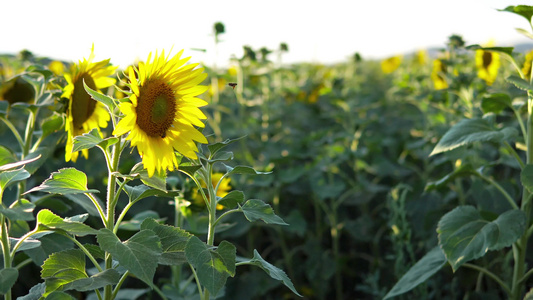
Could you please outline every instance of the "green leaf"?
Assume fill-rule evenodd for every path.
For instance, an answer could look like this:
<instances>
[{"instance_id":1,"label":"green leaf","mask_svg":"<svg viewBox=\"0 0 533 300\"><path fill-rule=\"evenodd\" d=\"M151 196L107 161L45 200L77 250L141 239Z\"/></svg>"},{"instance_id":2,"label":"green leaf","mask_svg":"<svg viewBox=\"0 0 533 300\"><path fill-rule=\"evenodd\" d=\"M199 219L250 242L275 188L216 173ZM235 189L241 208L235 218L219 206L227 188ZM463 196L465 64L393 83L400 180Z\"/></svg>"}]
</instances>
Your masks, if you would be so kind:
<instances>
[{"instance_id":1,"label":"green leaf","mask_svg":"<svg viewBox=\"0 0 533 300\"><path fill-rule=\"evenodd\" d=\"M439 243L454 271L458 269L461 265L469 261L484 256L488 250L498 250L509 246L517 240L523 233L526 227L526 217L523 211L517 210L510 210L502 214L493 221L489 221L483 218L477 209L471 206L459 206L442 217L439 222L437 228Z\"/></svg>"},{"instance_id":2,"label":"green leaf","mask_svg":"<svg viewBox=\"0 0 533 300\"><path fill-rule=\"evenodd\" d=\"M508 107L513 109L512 102L511 98L507 94L501 93L492 94L483 97L481 105L483 112L487 113L491 112L497 114L504 110L504 109Z\"/></svg>"},{"instance_id":3,"label":"green leaf","mask_svg":"<svg viewBox=\"0 0 533 300\"><path fill-rule=\"evenodd\" d=\"M457 168L452 172L446 175L442 178L436 181L426 183L425 191L430 191L444 186L458 178L470 176L480 176L479 171L474 169L472 165L468 164L463 164Z\"/></svg>"},{"instance_id":4,"label":"green leaf","mask_svg":"<svg viewBox=\"0 0 533 300\"><path fill-rule=\"evenodd\" d=\"M529 82L516 75L512 75L508 77L507 76L506 80L514 85L518 88L522 90L528 91L533 90L533 86L531 86Z\"/></svg>"},{"instance_id":5,"label":"green leaf","mask_svg":"<svg viewBox=\"0 0 533 300\"><path fill-rule=\"evenodd\" d=\"M57 231L65 231L70 234L78 236L82 236L96 234L98 233L98 231L89 226L77 221L74 221L68 218L64 219L54 214L48 209L41 209L37 215L38 231L44 231L48 230Z\"/></svg>"},{"instance_id":6,"label":"green leaf","mask_svg":"<svg viewBox=\"0 0 533 300\"><path fill-rule=\"evenodd\" d=\"M238 166L234 167L228 166L224 164L227 173L230 174L243 174L260 175L269 174L273 172L261 172L257 171L251 167L247 166Z\"/></svg>"},{"instance_id":7,"label":"green leaf","mask_svg":"<svg viewBox=\"0 0 533 300\"><path fill-rule=\"evenodd\" d=\"M43 297L54 291L60 289L65 285L79 279L83 279L88 277L85 271L85 257L83 251L76 249L71 249L52 254L42 265L41 276L45 281L46 285L46 291Z\"/></svg>"},{"instance_id":8,"label":"green leaf","mask_svg":"<svg viewBox=\"0 0 533 300\"><path fill-rule=\"evenodd\" d=\"M5 268L0 270L0 294L6 294L12 288L16 281L19 275L18 269L14 268Z\"/></svg>"},{"instance_id":9,"label":"green leaf","mask_svg":"<svg viewBox=\"0 0 533 300\"><path fill-rule=\"evenodd\" d=\"M524 300L533 300L533 286L526 294L523 299Z\"/></svg>"},{"instance_id":10,"label":"green leaf","mask_svg":"<svg viewBox=\"0 0 533 300\"><path fill-rule=\"evenodd\" d=\"M530 39L533 39L533 34L527 30L520 28L515 28L516 31L521 34L525 36Z\"/></svg>"},{"instance_id":11,"label":"green leaf","mask_svg":"<svg viewBox=\"0 0 533 300\"><path fill-rule=\"evenodd\" d=\"M159 238L161 242L163 252L159 260L159 263L165 265L179 265L187 262L185 255L185 249L188 242L192 235L189 233L179 228L160 224L155 219L145 219L141 225L141 229L148 229L154 231Z\"/></svg>"},{"instance_id":12,"label":"green leaf","mask_svg":"<svg viewBox=\"0 0 533 300\"><path fill-rule=\"evenodd\" d=\"M73 149L72 151L74 152L86 149L89 149L97 146L105 150L110 146L118 142L118 138L114 137L109 137L105 139L102 138L97 128L91 129L91 131L80 136L76 136L74 139Z\"/></svg>"},{"instance_id":13,"label":"green leaf","mask_svg":"<svg viewBox=\"0 0 533 300\"><path fill-rule=\"evenodd\" d=\"M42 265L47 258L53 253L61 251L67 249L71 249L73 246L73 242L68 238L62 235L57 234L49 232L42 232L39 237L33 236L36 238L38 238L41 243L40 247L35 248L24 251L33 261L36 265Z\"/></svg>"},{"instance_id":14,"label":"green leaf","mask_svg":"<svg viewBox=\"0 0 533 300\"><path fill-rule=\"evenodd\" d=\"M23 161L14 162L14 156L5 148L0 146L1 153L2 155L0 163L0 172L1 172L17 168L38 160L41 156L40 155L31 159L21 160ZM11 161L11 164L6 162Z\"/></svg>"},{"instance_id":15,"label":"green leaf","mask_svg":"<svg viewBox=\"0 0 533 300\"><path fill-rule=\"evenodd\" d=\"M482 47L476 44L477 45L470 45L466 47L465 48L469 50L480 50L493 52L497 52L508 55L512 57L513 47Z\"/></svg>"},{"instance_id":16,"label":"green leaf","mask_svg":"<svg viewBox=\"0 0 533 300\"><path fill-rule=\"evenodd\" d=\"M243 192L238 190L235 190L231 191L226 195L218 200L218 203L226 207L231 208L235 207L240 204L244 202L244 200L245 196Z\"/></svg>"},{"instance_id":17,"label":"green leaf","mask_svg":"<svg viewBox=\"0 0 533 300\"><path fill-rule=\"evenodd\" d=\"M159 258L162 252L159 237L151 230L142 230L138 232L125 242L121 242L115 234L108 229L101 229L97 235L97 240L100 246L103 250L108 252L118 261L120 265L128 270L133 274L150 286L153 284L153 279Z\"/></svg>"},{"instance_id":18,"label":"green leaf","mask_svg":"<svg viewBox=\"0 0 533 300\"><path fill-rule=\"evenodd\" d=\"M286 286L295 294L302 297L296 290L290 279L284 271L271 264L263 259L259 253L254 248L254 255L252 259L248 263L259 267L265 271L270 277L276 280L282 281L282 283Z\"/></svg>"},{"instance_id":19,"label":"green leaf","mask_svg":"<svg viewBox=\"0 0 533 300\"><path fill-rule=\"evenodd\" d=\"M130 172L130 176L140 176L141 181L146 185L153 188L166 192L166 175L164 171L162 174L155 172L153 176L149 178L147 170L144 169L142 163L138 163L132 168Z\"/></svg>"},{"instance_id":20,"label":"green leaf","mask_svg":"<svg viewBox=\"0 0 533 300\"><path fill-rule=\"evenodd\" d=\"M228 242L222 241L215 251L209 249L207 245L196 236L192 236L187 243L185 250L186 257L190 264L195 268L201 285L207 288L208 291L214 296L218 293L221 288L225 285L226 281L229 276L233 277L235 274L235 266L236 250L235 246Z\"/></svg>"},{"instance_id":21,"label":"green leaf","mask_svg":"<svg viewBox=\"0 0 533 300\"><path fill-rule=\"evenodd\" d=\"M234 157L234 156L233 152L224 151L220 151L213 155L212 155L211 159L207 160L210 161L208 162L212 164L219 161L229 161L233 159Z\"/></svg>"},{"instance_id":22,"label":"green leaf","mask_svg":"<svg viewBox=\"0 0 533 300\"><path fill-rule=\"evenodd\" d=\"M241 140L239 139L245 138L243 137L245 136L234 139L226 139L225 141L212 144L208 145L209 153L210 151L210 156L212 157L221 149L235 142Z\"/></svg>"},{"instance_id":23,"label":"green leaf","mask_svg":"<svg viewBox=\"0 0 533 300\"><path fill-rule=\"evenodd\" d=\"M32 249L36 248L41 246L41 242L38 240L31 238L26 238L18 247L16 252L21 251ZM9 250L13 250L14 246L22 239L16 238L9 238L11 249Z\"/></svg>"},{"instance_id":24,"label":"green leaf","mask_svg":"<svg viewBox=\"0 0 533 300\"><path fill-rule=\"evenodd\" d=\"M108 109L108 111L113 112L116 106L115 103L114 99L110 97L98 92L94 90L89 87L83 82L84 87L87 93L95 100L105 105Z\"/></svg>"},{"instance_id":25,"label":"green leaf","mask_svg":"<svg viewBox=\"0 0 533 300\"><path fill-rule=\"evenodd\" d=\"M527 164L522 170L520 176L522 185L531 193L533 193L533 165L531 164Z\"/></svg>"},{"instance_id":26,"label":"green leaf","mask_svg":"<svg viewBox=\"0 0 533 300\"><path fill-rule=\"evenodd\" d=\"M498 11L505 11L509 12L514 13L523 17L530 23L533 15L533 8L532 6L524 5L520 5L516 6L509 6L504 9Z\"/></svg>"},{"instance_id":27,"label":"green leaf","mask_svg":"<svg viewBox=\"0 0 533 300\"><path fill-rule=\"evenodd\" d=\"M104 287L108 285L114 285L118 283L120 279L120 274L114 269L108 269L93 275L87 278L79 279L63 285L63 290L67 290L88 291L99 289Z\"/></svg>"},{"instance_id":28,"label":"green leaf","mask_svg":"<svg viewBox=\"0 0 533 300\"><path fill-rule=\"evenodd\" d=\"M140 212L136 214L129 220L121 223L119 227L121 230L138 231L140 230L140 227L143 221L149 218L158 219L160 218L158 213L156 211L150 210L146 210Z\"/></svg>"},{"instance_id":29,"label":"green leaf","mask_svg":"<svg viewBox=\"0 0 533 300\"><path fill-rule=\"evenodd\" d=\"M444 152L449 151L458 147L476 142L482 142L486 141L495 142L501 142L509 139L517 135L518 133L516 129L511 127L506 127L502 129L498 130L493 129L487 121L483 119L463 119L448 130L441 139L431 153L429 156Z\"/></svg>"},{"instance_id":30,"label":"green leaf","mask_svg":"<svg viewBox=\"0 0 533 300\"><path fill-rule=\"evenodd\" d=\"M280 217L276 215L270 205L266 204L262 200L254 199L249 199L241 208L246 218L251 222L256 221L260 219L264 221L264 222L268 224L289 225L283 221Z\"/></svg>"},{"instance_id":31,"label":"green leaf","mask_svg":"<svg viewBox=\"0 0 533 300\"><path fill-rule=\"evenodd\" d=\"M93 202L84 194L66 194L65 197L80 206L87 211L90 215L95 216L99 216L99 213ZM101 202L96 195L92 195L100 205L100 207L104 207Z\"/></svg>"},{"instance_id":32,"label":"green leaf","mask_svg":"<svg viewBox=\"0 0 533 300\"><path fill-rule=\"evenodd\" d=\"M178 171L180 171L190 175L190 176L194 176L194 173L202 167L201 165L180 165Z\"/></svg>"},{"instance_id":33,"label":"green leaf","mask_svg":"<svg viewBox=\"0 0 533 300\"><path fill-rule=\"evenodd\" d=\"M4 100L0 100L0 117L5 117L7 114L9 107L9 102Z\"/></svg>"},{"instance_id":34,"label":"green leaf","mask_svg":"<svg viewBox=\"0 0 533 300\"><path fill-rule=\"evenodd\" d=\"M51 174L50 178L46 179L40 186L35 187L23 194L39 191L58 194L65 194L88 193L98 193L99 191L94 189L88 190L87 185L87 178L86 174L73 168L65 168Z\"/></svg>"},{"instance_id":35,"label":"green leaf","mask_svg":"<svg viewBox=\"0 0 533 300\"><path fill-rule=\"evenodd\" d=\"M132 187L127 185L124 186L126 192L129 197L129 201L133 203L150 196L164 197L173 198L179 195L179 191L164 191L157 189L152 189L145 185L140 185Z\"/></svg>"},{"instance_id":36,"label":"green leaf","mask_svg":"<svg viewBox=\"0 0 533 300\"><path fill-rule=\"evenodd\" d=\"M51 134L56 132L60 130L63 126L64 120L61 116L55 114L49 117L50 118L45 119L41 127L43 132L41 138L43 139Z\"/></svg>"},{"instance_id":37,"label":"green leaf","mask_svg":"<svg viewBox=\"0 0 533 300\"><path fill-rule=\"evenodd\" d=\"M16 169L18 170L9 171L5 171L0 173L0 192L3 191L12 184L17 183L26 179L30 177L30 173L28 172L24 169Z\"/></svg>"},{"instance_id":38,"label":"green leaf","mask_svg":"<svg viewBox=\"0 0 533 300\"><path fill-rule=\"evenodd\" d=\"M17 298L17 300L39 300L44 293L46 287L44 281L33 286L29 291L27 295L20 297Z\"/></svg>"},{"instance_id":39,"label":"green leaf","mask_svg":"<svg viewBox=\"0 0 533 300\"><path fill-rule=\"evenodd\" d=\"M440 247L436 246L406 272L387 294L384 299L387 299L407 292L424 282L430 277L440 270L447 262L445 255Z\"/></svg>"},{"instance_id":40,"label":"green leaf","mask_svg":"<svg viewBox=\"0 0 533 300\"><path fill-rule=\"evenodd\" d=\"M74 297L64 292L60 291L55 291L51 293L43 300L76 300Z\"/></svg>"},{"instance_id":41,"label":"green leaf","mask_svg":"<svg viewBox=\"0 0 533 300\"><path fill-rule=\"evenodd\" d=\"M0 213L7 217L11 221L21 220L26 221L31 221L35 219L33 215L33 211L35 207L35 205L29 201L25 199L21 199L20 201L16 201L8 208L0 208Z\"/></svg>"}]
</instances>

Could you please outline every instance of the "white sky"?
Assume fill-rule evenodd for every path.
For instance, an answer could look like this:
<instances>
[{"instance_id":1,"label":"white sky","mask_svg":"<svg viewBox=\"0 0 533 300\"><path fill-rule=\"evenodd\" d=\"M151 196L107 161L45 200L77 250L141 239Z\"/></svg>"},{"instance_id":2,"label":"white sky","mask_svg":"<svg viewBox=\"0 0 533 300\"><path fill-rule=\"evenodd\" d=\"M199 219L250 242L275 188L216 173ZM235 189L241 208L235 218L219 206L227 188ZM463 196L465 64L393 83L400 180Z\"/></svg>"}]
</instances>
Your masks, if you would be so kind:
<instances>
[{"instance_id":1,"label":"white sky","mask_svg":"<svg viewBox=\"0 0 533 300\"><path fill-rule=\"evenodd\" d=\"M242 57L242 45L248 45L255 49L265 46L270 49L277 49L282 41L288 44L290 50L283 58L284 62L318 62L327 63L344 61L358 51L364 58L379 58L430 47L443 47L451 34L460 34L468 44L482 44L493 38L498 46L509 46L515 43L531 41L516 32L515 28L519 27L531 30L524 18L511 13L496 11L510 5L529 4L533 1L489 0L352 0L305 0L271 0L267 1L237 0L170 1L156 0L139 1L97 0L88 1L60 0L3 1L0 6L1 16L0 53L16 53L23 49L28 49L37 55L70 61L76 61L89 55L91 46L94 41L96 60L111 58L112 63L124 67L138 59L144 60L151 51L174 48L174 52L184 48L187 55L193 56L190 62L203 62L211 66L215 59L213 25L217 21L225 24L226 33L222 35L216 60L218 65L225 65L232 55ZM205 54L190 48L204 48L208 50Z\"/></svg>"}]
</instances>

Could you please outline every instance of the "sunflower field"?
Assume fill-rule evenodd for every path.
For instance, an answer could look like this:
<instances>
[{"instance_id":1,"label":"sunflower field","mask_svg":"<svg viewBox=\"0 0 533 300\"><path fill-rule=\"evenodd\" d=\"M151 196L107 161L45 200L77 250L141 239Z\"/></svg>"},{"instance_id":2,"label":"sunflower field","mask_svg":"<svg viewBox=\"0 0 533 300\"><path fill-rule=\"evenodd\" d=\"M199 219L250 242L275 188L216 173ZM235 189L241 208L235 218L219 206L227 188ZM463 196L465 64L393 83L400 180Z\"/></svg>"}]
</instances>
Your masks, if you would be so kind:
<instances>
[{"instance_id":1,"label":"sunflower field","mask_svg":"<svg viewBox=\"0 0 533 300\"><path fill-rule=\"evenodd\" d=\"M171 299L492 299L533 300L533 43L532 6L519 5L501 10L527 20L529 30L520 29L529 48L502 47L487 40L487 45L470 45L459 35L451 35L438 51L423 50L380 60L367 60L356 53L349 61L332 65L306 63L283 65L283 57L291 45L283 43L276 49L243 47L243 56L230 59L227 67L207 67L178 51L155 49L146 59L121 69L113 65L113 58L97 62L93 57L98 48L89 46L78 62L52 61L25 50L15 55L0 55L0 293L6 299ZM224 33L223 23L214 25L215 39Z\"/></svg>"}]
</instances>

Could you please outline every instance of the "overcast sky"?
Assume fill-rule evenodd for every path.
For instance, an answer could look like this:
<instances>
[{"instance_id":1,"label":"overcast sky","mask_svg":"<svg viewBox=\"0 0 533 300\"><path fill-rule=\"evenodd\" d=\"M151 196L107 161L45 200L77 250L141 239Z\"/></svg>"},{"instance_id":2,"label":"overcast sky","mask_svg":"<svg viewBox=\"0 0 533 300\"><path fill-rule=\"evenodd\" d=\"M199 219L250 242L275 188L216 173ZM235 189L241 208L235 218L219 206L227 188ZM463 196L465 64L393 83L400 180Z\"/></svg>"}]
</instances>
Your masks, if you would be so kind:
<instances>
[{"instance_id":1,"label":"overcast sky","mask_svg":"<svg viewBox=\"0 0 533 300\"><path fill-rule=\"evenodd\" d=\"M144 60L150 51L174 47L174 51L185 49L187 55L193 56L192 61L211 64L216 60L219 65L226 64L231 56L242 56L242 45L248 45L255 49L266 47L272 49L277 48L282 41L288 44L289 52L283 58L285 62L318 62L327 63L344 61L358 51L364 58L379 58L430 47L443 47L451 34L462 35L467 44L484 43L493 38L498 46L507 46L517 43L531 41L514 31L518 27L531 30L524 18L510 13L496 11L511 5L524 4L528 1L492 0L433 0L343 1L339 0L317 1L274 0L266 1L241 0L237 1L166 1L160 0L140 1L94 0L90 1L47 0L13 1L2 2L0 53L16 53L25 48L37 55L70 61L75 61L88 56L93 42L97 59L110 58L114 64L125 66L139 59ZM217 57L214 50L213 25L217 21L225 24L226 33L222 35ZM190 48L208 49L206 53L194 51Z\"/></svg>"}]
</instances>

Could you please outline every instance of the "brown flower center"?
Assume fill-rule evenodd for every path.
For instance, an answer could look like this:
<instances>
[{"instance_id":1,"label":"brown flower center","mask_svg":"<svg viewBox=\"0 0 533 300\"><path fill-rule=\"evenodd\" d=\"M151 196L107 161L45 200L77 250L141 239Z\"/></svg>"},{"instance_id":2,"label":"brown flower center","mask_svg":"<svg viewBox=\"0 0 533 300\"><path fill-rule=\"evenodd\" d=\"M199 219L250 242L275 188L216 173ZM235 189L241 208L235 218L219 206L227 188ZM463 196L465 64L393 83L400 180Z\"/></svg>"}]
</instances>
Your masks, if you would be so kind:
<instances>
[{"instance_id":1,"label":"brown flower center","mask_svg":"<svg viewBox=\"0 0 533 300\"><path fill-rule=\"evenodd\" d=\"M153 79L147 81L140 89L140 94L138 98L138 104L136 108L137 118L136 124L149 136L165 138L168 129L173 125L176 109L175 105L176 101L174 92L168 84L158 79Z\"/></svg>"},{"instance_id":2,"label":"brown flower center","mask_svg":"<svg viewBox=\"0 0 533 300\"><path fill-rule=\"evenodd\" d=\"M483 53L483 66L486 70L489 67L492 61L492 53L486 51L486 52Z\"/></svg>"},{"instance_id":3,"label":"brown flower center","mask_svg":"<svg viewBox=\"0 0 533 300\"><path fill-rule=\"evenodd\" d=\"M74 91L72 97L71 108L71 112L73 120L73 128L78 130L82 128L83 123L93 114L97 102L91 98L84 88L83 81L85 81L85 83L90 89L96 90L96 86L94 81L92 77L88 74L84 72L74 83Z\"/></svg>"}]
</instances>

